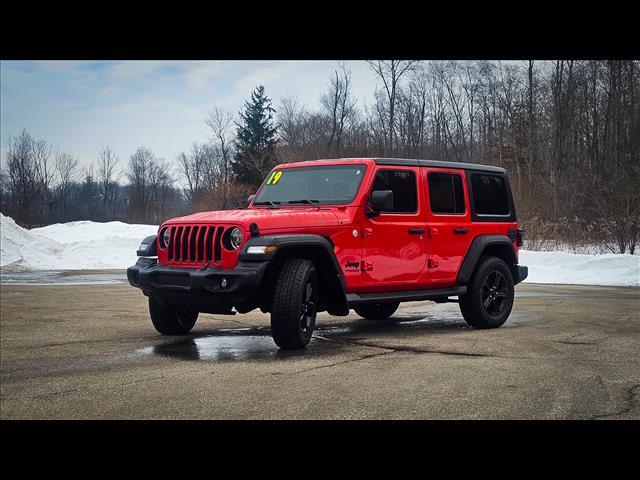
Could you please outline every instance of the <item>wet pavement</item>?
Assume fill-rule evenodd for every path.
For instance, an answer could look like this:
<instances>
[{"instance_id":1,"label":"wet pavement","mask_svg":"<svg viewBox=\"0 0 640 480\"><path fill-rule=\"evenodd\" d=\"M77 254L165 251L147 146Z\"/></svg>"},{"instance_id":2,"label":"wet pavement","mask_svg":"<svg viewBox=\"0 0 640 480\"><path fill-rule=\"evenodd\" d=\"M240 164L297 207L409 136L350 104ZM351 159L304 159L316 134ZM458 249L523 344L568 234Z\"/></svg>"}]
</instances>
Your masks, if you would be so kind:
<instances>
[{"instance_id":1,"label":"wet pavement","mask_svg":"<svg viewBox=\"0 0 640 480\"><path fill-rule=\"evenodd\" d=\"M0 285L74 285L97 284L110 284L123 283L127 282L126 271L116 270L103 270L99 271L82 270L78 271L40 271L18 272L0 272Z\"/></svg>"},{"instance_id":2,"label":"wet pavement","mask_svg":"<svg viewBox=\"0 0 640 480\"><path fill-rule=\"evenodd\" d=\"M2 280L0 295L0 418L202 418L221 419L356 418L640 418L640 288L518 285L516 305L509 321L498 330L473 330L465 324L456 304L407 303L388 321L366 321L353 314L343 318L320 314L316 331L307 349L293 352L279 350L270 338L268 316L255 311L243 316L201 315L191 335L163 338L151 327L144 296L121 280L123 272L59 272L44 281L33 276L23 283L57 283L41 285L20 285Z\"/></svg>"}]
</instances>

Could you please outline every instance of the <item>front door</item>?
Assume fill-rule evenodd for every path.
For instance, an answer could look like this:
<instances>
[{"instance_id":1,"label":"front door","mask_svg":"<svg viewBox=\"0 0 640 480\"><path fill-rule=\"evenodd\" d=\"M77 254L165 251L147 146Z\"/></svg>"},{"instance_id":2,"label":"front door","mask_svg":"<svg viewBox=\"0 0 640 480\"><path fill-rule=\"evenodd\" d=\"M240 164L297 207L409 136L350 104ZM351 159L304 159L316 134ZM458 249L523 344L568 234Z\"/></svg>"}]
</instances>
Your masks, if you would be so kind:
<instances>
[{"instance_id":1,"label":"front door","mask_svg":"<svg viewBox=\"0 0 640 480\"><path fill-rule=\"evenodd\" d=\"M472 238L470 220L470 211L466 185L466 179L463 170L458 170L431 168L424 168L422 180L427 187L427 215L429 246L428 271L430 280L435 283L450 284L456 281L457 272L469 247Z\"/></svg>"},{"instance_id":2,"label":"front door","mask_svg":"<svg viewBox=\"0 0 640 480\"><path fill-rule=\"evenodd\" d=\"M385 211L372 218L364 217L362 223L363 250L362 267L365 283L370 289L393 290L395 286L401 289L411 289L415 286L409 282L416 282L425 269L427 254L426 219L425 208L419 200L418 182L420 178L420 169L416 167L380 167L376 170L374 182L369 194L375 190L392 190L394 197L393 211Z\"/></svg>"}]
</instances>

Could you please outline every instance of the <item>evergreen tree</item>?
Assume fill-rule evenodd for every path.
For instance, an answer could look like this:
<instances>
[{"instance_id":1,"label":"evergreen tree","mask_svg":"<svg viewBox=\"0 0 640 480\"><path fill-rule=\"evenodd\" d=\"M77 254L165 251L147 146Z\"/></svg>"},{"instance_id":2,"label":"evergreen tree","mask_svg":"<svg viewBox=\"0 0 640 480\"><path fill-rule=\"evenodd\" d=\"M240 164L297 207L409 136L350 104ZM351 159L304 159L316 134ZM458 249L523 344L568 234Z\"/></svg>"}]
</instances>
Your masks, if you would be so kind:
<instances>
[{"instance_id":1,"label":"evergreen tree","mask_svg":"<svg viewBox=\"0 0 640 480\"><path fill-rule=\"evenodd\" d=\"M237 135L235 141L236 153L231 165L234 175L239 182L257 187L269 171L276 163L275 147L277 142L276 138L278 127L273 120L274 110L271 105L271 99L266 96L264 87L260 85L252 92L250 101L245 102L244 109L240 114L241 122L237 124Z\"/></svg>"},{"instance_id":2,"label":"evergreen tree","mask_svg":"<svg viewBox=\"0 0 640 480\"><path fill-rule=\"evenodd\" d=\"M82 210L81 217L82 220L96 220L96 207L98 200L98 191L97 184L94 177L93 164L91 164L89 168L84 169L83 176L84 177L80 186L79 198L80 204Z\"/></svg>"}]
</instances>

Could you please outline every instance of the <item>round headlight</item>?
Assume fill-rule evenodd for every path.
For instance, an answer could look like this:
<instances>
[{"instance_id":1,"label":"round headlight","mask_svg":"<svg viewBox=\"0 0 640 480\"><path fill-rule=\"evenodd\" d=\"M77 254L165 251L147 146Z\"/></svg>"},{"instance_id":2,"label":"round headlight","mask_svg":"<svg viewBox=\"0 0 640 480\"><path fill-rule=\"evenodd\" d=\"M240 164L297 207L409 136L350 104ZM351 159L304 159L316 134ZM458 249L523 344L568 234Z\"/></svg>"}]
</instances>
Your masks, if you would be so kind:
<instances>
[{"instance_id":1,"label":"round headlight","mask_svg":"<svg viewBox=\"0 0 640 480\"><path fill-rule=\"evenodd\" d=\"M165 248L169 245L170 239L170 229L168 228L164 228L160 235L160 244L161 248Z\"/></svg>"},{"instance_id":2,"label":"round headlight","mask_svg":"<svg viewBox=\"0 0 640 480\"><path fill-rule=\"evenodd\" d=\"M231 230L231 231L229 236L230 244L233 250L237 250L241 245L242 241L242 233L240 229L236 227Z\"/></svg>"}]
</instances>

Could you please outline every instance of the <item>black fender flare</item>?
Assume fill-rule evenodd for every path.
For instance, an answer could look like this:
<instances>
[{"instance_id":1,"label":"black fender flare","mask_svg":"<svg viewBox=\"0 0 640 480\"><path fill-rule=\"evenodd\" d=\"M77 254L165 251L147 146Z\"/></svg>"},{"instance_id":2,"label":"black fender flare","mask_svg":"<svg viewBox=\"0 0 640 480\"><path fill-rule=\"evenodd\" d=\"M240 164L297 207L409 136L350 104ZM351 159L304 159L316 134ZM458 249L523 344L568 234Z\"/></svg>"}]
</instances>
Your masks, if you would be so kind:
<instances>
[{"instance_id":1,"label":"black fender flare","mask_svg":"<svg viewBox=\"0 0 640 480\"><path fill-rule=\"evenodd\" d=\"M329 239L321 235L309 234L284 234L259 235L252 238L243 245L238 257L241 264L253 262L266 262L270 264L264 277L271 279L277 270L277 266L282 258L290 255L299 255L304 257L310 246L313 250L312 257L317 261L316 266L320 269L326 280L328 286L327 293L322 303L322 308L327 310L331 315L349 315L349 309L347 305L346 290L347 284L335 254L333 242ZM252 254L246 252L251 246L268 246L273 244L277 249L272 253L262 253ZM261 309L266 312L265 300L269 299L269 292L274 282L268 281L262 290L262 304ZM338 283L331 280L338 278ZM263 278L262 283L266 282Z\"/></svg>"},{"instance_id":2,"label":"black fender flare","mask_svg":"<svg viewBox=\"0 0 640 480\"><path fill-rule=\"evenodd\" d=\"M480 235L475 237L466 253L465 257L458 272L457 280L457 284L463 285L468 283L473 273L480 258L488 246L495 246L506 247L508 254L507 263L512 272L517 270L518 257L515 250L513 241L507 235Z\"/></svg>"},{"instance_id":3,"label":"black fender flare","mask_svg":"<svg viewBox=\"0 0 640 480\"><path fill-rule=\"evenodd\" d=\"M146 257L153 257L157 256L157 235L151 235L144 238L141 243L140 247L147 245L142 249L138 248L137 253L136 251L137 256Z\"/></svg>"},{"instance_id":4,"label":"black fender flare","mask_svg":"<svg viewBox=\"0 0 640 480\"><path fill-rule=\"evenodd\" d=\"M343 272L335 255L333 243L328 239L320 235L312 234L273 234L271 235L258 236L252 238L244 244L239 254L239 261L270 261L281 252L288 248L305 246L320 247L325 253L329 259L344 291L346 287L346 283ZM275 252L262 254L248 254L247 251L250 246L269 246L273 245L277 247Z\"/></svg>"}]
</instances>

